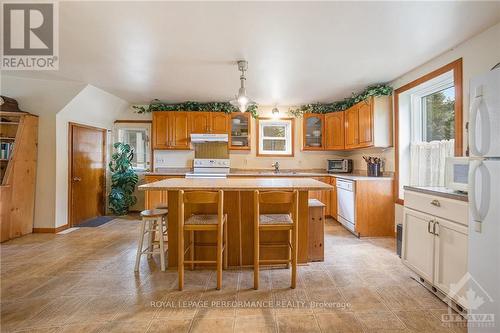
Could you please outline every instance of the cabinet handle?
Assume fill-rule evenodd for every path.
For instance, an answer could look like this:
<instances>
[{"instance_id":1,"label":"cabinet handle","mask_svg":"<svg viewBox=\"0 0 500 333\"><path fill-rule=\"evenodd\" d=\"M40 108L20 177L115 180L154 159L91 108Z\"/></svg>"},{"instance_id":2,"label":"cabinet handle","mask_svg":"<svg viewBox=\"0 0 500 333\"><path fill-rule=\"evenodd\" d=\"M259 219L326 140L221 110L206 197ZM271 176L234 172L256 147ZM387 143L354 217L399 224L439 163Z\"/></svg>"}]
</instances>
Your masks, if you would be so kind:
<instances>
[{"instance_id":1,"label":"cabinet handle","mask_svg":"<svg viewBox=\"0 0 500 333\"><path fill-rule=\"evenodd\" d=\"M432 231L431 233L430 226L432 222L433 224L433 220L429 220L428 223L428 228L427 226L428 233L434 234L433 233Z\"/></svg>"},{"instance_id":2,"label":"cabinet handle","mask_svg":"<svg viewBox=\"0 0 500 333\"><path fill-rule=\"evenodd\" d=\"M435 206L437 207L441 207L441 205L439 201L435 199L434 201L433 199L430 203L430 204Z\"/></svg>"},{"instance_id":3,"label":"cabinet handle","mask_svg":"<svg viewBox=\"0 0 500 333\"><path fill-rule=\"evenodd\" d=\"M433 227L433 234L439 237L439 222L437 221L435 221ZM436 230L436 226L438 227Z\"/></svg>"}]
</instances>

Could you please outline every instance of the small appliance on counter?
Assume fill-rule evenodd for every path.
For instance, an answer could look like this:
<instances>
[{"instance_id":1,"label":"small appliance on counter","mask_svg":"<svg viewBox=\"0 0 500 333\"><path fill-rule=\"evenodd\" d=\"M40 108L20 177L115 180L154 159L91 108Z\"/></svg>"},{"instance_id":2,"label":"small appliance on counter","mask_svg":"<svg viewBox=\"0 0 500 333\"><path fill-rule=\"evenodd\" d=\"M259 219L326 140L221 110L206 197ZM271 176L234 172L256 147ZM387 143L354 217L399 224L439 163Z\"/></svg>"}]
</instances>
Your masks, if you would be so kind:
<instances>
[{"instance_id":1,"label":"small appliance on counter","mask_svg":"<svg viewBox=\"0 0 500 333\"><path fill-rule=\"evenodd\" d=\"M351 159L329 159L327 163L327 169L328 173L351 173L353 169L353 160Z\"/></svg>"},{"instance_id":2,"label":"small appliance on counter","mask_svg":"<svg viewBox=\"0 0 500 333\"><path fill-rule=\"evenodd\" d=\"M228 134L191 134L191 141L193 145L195 153L195 157L193 161L193 172L186 173L186 178L225 178L230 170L230 163L228 145Z\"/></svg>"},{"instance_id":3,"label":"small appliance on counter","mask_svg":"<svg viewBox=\"0 0 500 333\"><path fill-rule=\"evenodd\" d=\"M452 190L457 191L463 192L467 193L468 189L469 165L469 157L447 157L445 163L445 187Z\"/></svg>"}]
</instances>

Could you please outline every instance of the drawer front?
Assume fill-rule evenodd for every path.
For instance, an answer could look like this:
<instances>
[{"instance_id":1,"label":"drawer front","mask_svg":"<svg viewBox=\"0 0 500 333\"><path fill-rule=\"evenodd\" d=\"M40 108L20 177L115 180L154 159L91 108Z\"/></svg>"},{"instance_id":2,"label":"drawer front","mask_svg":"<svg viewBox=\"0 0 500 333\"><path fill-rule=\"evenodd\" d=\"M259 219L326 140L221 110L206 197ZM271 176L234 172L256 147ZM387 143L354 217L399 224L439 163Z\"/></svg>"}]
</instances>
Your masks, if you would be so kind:
<instances>
[{"instance_id":1,"label":"drawer front","mask_svg":"<svg viewBox=\"0 0 500 333\"><path fill-rule=\"evenodd\" d=\"M405 207L411 208L415 210L453 221L461 224L468 225L468 203L461 201L431 195L412 191L405 191Z\"/></svg>"}]
</instances>

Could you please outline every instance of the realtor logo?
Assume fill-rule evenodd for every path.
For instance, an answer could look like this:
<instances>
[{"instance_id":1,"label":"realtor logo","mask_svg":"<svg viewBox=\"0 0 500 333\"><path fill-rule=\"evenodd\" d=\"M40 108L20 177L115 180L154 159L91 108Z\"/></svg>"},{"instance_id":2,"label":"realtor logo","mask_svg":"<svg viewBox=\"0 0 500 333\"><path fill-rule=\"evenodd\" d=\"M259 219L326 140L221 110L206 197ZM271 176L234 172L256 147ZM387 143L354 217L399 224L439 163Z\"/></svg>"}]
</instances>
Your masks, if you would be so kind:
<instances>
[{"instance_id":1,"label":"realtor logo","mask_svg":"<svg viewBox=\"0 0 500 333\"><path fill-rule=\"evenodd\" d=\"M57 3L49 2L28 3L22 2L2 3L3 36L1 69L6 70L58 70L58 36Z\"/></svg>"}]
</instances>

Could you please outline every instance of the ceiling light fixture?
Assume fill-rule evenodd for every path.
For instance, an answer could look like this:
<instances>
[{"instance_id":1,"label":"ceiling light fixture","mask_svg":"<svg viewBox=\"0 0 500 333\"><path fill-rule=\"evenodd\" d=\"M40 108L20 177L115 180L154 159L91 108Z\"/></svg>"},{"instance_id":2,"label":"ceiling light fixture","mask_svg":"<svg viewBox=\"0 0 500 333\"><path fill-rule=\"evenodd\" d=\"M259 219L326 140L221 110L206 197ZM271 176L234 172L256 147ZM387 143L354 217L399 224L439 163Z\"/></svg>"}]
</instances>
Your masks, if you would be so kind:
<instances>
[{"instance_id":1,"label":"ceiling light fixture","mask_svg":"<svg viewBox=\"0 0 500 333\"><path fill-rule=\"evenodd\" d=\"M275 118L279 117L279 113L281 112L279 110L276 105L272 110L271 113L272 111L272 116Z\"/></svg>"},{"instance_id":2,"label":"ceiling light fixture","mask_svg":"<svg viewBox=\"0 0 500 333\"><path fill-rule=\"evenodd\" d=\"M241 60L237 62L238 66L238 69L241 73L240 78L240 87L238 93L235 97L235 99L230 101L230 104L237 108L242 112L246 112L249 106L257 104L255 102L249 99L246 93L245 83L246 81L245 72L248 68L248 64L246 60Z\"/></svg>"}]
</instances>

